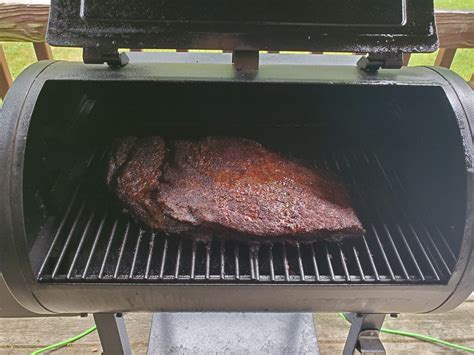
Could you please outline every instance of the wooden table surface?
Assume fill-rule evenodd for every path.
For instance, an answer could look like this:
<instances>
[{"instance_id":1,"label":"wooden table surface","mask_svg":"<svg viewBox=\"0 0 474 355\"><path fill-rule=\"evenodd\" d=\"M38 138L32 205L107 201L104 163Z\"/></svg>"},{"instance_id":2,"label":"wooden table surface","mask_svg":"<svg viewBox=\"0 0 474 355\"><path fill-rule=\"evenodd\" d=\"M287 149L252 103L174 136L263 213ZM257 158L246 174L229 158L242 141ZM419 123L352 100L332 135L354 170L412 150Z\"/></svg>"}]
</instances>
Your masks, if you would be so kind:
<instances>
[{"instance_id":1,"label":"wooden table surface","mask_svg":"<svg viewBox=\"0 0 474 355\"><path fill-rule=\"evenodd\" d=\"M13 319L0 319L0 354L25 354L43 346L66 339L80 333L94 324L91 316L86 318L35 318ZM468 300L459 307L451 312L440 314L421 315L405 314L396 319L389 318L385 324L385 328L400 329L416 332L437 337L464 345L474 347L474 293ZM337 354L342 350L349 326L335 314L315 314L316 327L321 354ZM386 347L388 354L453 354L460 353L447 348L428 344L412 339L391 335L383 335L382 338ZM134 354L146 354L151 318L151 314L147 313L126 315L126 322L129 335ZM54 352L54 354L75 354L100 353L101 349L97 333L93 333L66 348Z\"/></svg>"}]
</instances>

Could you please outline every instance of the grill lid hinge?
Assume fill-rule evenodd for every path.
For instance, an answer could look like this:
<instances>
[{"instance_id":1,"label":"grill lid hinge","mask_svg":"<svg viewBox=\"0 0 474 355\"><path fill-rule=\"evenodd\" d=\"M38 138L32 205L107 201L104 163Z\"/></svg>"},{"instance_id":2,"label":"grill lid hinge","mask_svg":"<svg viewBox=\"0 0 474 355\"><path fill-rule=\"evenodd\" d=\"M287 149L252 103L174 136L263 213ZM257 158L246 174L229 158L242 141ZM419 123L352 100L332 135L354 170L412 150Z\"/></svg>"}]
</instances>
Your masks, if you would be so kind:
<instances>
[{"instance_id":1,"label":"grill lid hinge","mask_svg":"<svg viewBox=\"0 0 474 355\"><path fill-rule=\"evenodd\" d=\"M232 56L232 62L236 71L247 73L251 73L259 70L259 51L255 50L234 50Z\"/></svg>"},{"instance_id":2,"label":"grill lid hinge","mask_svg":"<svg viewBox=\"0 0 474 355\"><path fill-rule=\"evenodd\" d=\"M119 53L117 48L88 47L84 47L83 52L83 60L85 64L102 64L106 63L111 67L120 67L124 66L129 63L129 58L125 52Z\"/></svg>"},{"instance_id":3,"label":"grill lid hinge","mask_svg":"<svg viewBox=\"0 0 474 355\"><path fill-rule=\"evenodd\" d=\"M381 68L390 69L400 69L402 66L402 52L391 52L387 53L370 53L366 56L361 57L357 63L357 66L361 69L367 71L376 71Z\"/></svg>"}]
</instances>

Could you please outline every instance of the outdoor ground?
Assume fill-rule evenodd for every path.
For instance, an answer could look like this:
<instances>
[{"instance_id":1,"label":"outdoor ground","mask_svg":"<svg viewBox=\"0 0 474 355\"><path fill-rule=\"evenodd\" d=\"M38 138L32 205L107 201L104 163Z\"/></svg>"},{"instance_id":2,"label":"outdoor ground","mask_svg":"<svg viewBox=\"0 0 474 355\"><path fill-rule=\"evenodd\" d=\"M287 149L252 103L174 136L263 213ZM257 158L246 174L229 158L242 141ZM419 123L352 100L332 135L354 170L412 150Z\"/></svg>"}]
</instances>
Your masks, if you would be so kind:
<instances>
[{"instance_id":1,"label":"outdoor ground","mask_svg":"<svg viewBox=\"0 0 474 355\"><path fill-rule=\"evenodd\" d=\"M64 340L81 332L93 325L92 317L86 318L54 318L0 319L0 354L5 355L25 354L46 345ZM437 337L466 346L474 347L474 293L468 300L456 309L448 313L424 315L415 315L403 314L398 319L388 318L385 324L385 328L398 329L415 332ZM335 314L318 314L314 316L321 354L340 354L344 344L348 329L348 324ZM389 355L420 354L462 354L451 349L426 343L413 339L392 335L381 335L387 351ZM125 318L132 347L134 354L146 354L148 337L151 321L151 313L143 314L126 314ZM52 353L56 354L77 354L100 353L101 349L97 333L92 333L71 346Z\"/></svg>"}]
</instances>

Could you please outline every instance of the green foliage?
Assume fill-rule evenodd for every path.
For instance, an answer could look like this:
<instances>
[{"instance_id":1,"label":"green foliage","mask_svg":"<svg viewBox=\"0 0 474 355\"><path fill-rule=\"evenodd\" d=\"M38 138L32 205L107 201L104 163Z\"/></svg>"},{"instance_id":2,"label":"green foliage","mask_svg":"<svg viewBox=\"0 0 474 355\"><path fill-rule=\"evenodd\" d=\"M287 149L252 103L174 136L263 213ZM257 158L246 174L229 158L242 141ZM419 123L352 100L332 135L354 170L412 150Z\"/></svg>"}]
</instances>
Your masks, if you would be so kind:
<instances>
[{"instance_id":1,"label":"green foliage","mask_svg":"<svg viewBox=\"0 0 474 355\"><path fill-rule=\"evenodd\" d=\"M13 77L16 78L21 72L25 68L36 61L36 58L32 44L25 42L4 42L2 43L6 55L8 64ZM81 50L76 48L60 48L62 47L54 48L53 46L53 58L61 60L70 60L81 61L82 59Z\"/></svg>"},{"instance_id":2,"label":"green foliage","mask_svg":"<svg viewBox=\"0 0 474 355\"><path fill-rule=\"evenodd\" d=\"M454 60L450 69L457 73L458 75L462 76L465 80L469 80L474 73L474 49L458 49L455 56ZM436 53L431 53L429 54L413 54L410 59L409 66L433 65L436 57Z\"/></svg>"},{"instance_id":3,"label":"green foliage","mask_svg":"<svg viewBox=\"0 0 474 355\"><path fill-rule=\"evenodd\" d=\"M456 10L474 10L474 0L434 0L435 6L437 9Z\"/></svg>"}]
</instances>

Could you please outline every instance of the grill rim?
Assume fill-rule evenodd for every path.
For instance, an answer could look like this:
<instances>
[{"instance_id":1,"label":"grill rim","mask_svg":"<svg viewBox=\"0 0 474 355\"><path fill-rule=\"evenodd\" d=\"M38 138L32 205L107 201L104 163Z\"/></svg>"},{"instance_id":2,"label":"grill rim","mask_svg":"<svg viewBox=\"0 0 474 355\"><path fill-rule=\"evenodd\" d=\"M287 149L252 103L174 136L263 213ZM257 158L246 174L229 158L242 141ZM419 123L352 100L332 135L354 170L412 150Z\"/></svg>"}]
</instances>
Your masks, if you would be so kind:
<instances>
[{"instance_id":1,"label":"grill rim","mask_svg":"<svg viewBox=\"0 0 474 355\"><path fill-rule=\"evenodd\" d=\"M450 287L445 285L376 285L351 285L350 289L344 284L313 285L309 284L287 284L283 285L267 284L254 285L250 284L237 285L233 284L160 284L150 285L130 283L118 284L76 284L60 283L43 287L34 294L39 303L57 313L94 313L171 311L169 312L204 311L210 312L231 311L244 312L248 311L303 312L336 312L340 311L374 313L428 313L446 300L445 290L449 292Z\"/></svg>"},{"instance_id":2,"label":"grill rim","mask_svg":"<svg viewBox=\"0 0 474 355\"><path fill-rule=\"evenodd\" d=\"M94 81L117 80L110 71L91 66L86 69L82 64L46 62L33 64L16 80L4 102L3 118L0 143L0 166L6 173L0 176L0 191L11 203L7 206L1 205L0 214L4 237L0 239L3 252L1 270L11 291L26 308L44 314L60 311L66 313L75 312L72 301L67 309L53 301L55 293L61 291L63 295L77 300L77 294L83 287L76 290L72 287L66 292L63 287L56 285L41 285L36 282L32 271L25 240L24 216L22 203L18 203L18 198L22 196L23 170L25 147L24 140L20 137L25 137L37 98L47 80L89 80ZM428 68L409 68L398 71L395 75L389 71L378 72L377 79L361 79L361 73L353 68L336 67L337 71L348 75L338 75L339 80L333 80L330 84L346 84L375 85L395 83L401 85L434 86L442 88L454 110L463 140L471 150L466 150L467 156L472 157L472 138L467 129L474 118L474 110L466 106L472 93L469 87L455 74L446 70ZM410 292L411 302L415 299L417 294L426 290L436 291L440 287L443 292L430 292L430 305L413 302L410 309L402 307L399 311L407 310L413 312L445 311L453 308L463 301L471 291L474 283L474 269L473 242L474 218L466 218L464 234L461 246L461 251L452 276L447 286L413 286L409 288L390 285L392 292ZM182 65L170 64L161 68L172 72L166 74L159 70L151 71L152 65L142 65L124 69L120 80L127 81L188 80L213 80L234 81L233 73L224 66L215 66L215 72L210 68L203 72L199 68L192 65ZM291 82L302 82L297 72L302 69L295 66L280 75L271 70L262 69L258 80L280 82L284 80ZM318 83L326 83L331 66L322 68L304 68L307 75L303 82ZM472 162L467 162L466 180L468 211L472 211L474 188L472 181ZM373 286L353 286L344 295L352 295L356 300L359 292L373 292ZM366 298L356 307L352 304L359 311L366 309L364 305L371 298ZM186 74L195 73L194 78L185 77L177 71L185 67ZM113 288L115 293L127 290L127 285L120 285ZM335 284L322 287L314 287L318 290L314 302L318 300L318 293L327 287L334 288ZM382 284L376 288L383 292ZM50 295L51 299L45 299L45 295ZM291 69L295 71L293 78ZM263 285L257 287L269 287ZM302 287L294 285L290 287Z\"/></svg>"}]
</instances>

